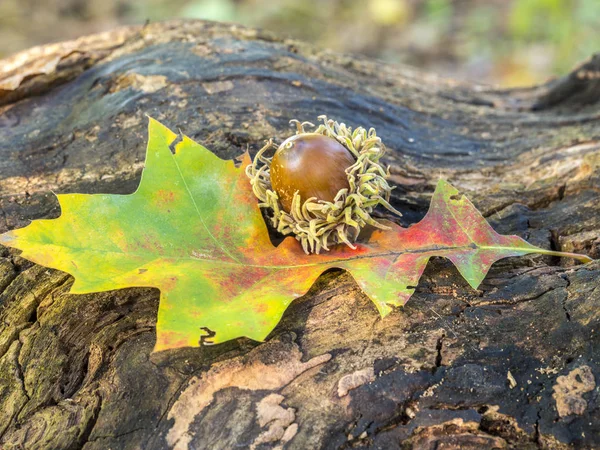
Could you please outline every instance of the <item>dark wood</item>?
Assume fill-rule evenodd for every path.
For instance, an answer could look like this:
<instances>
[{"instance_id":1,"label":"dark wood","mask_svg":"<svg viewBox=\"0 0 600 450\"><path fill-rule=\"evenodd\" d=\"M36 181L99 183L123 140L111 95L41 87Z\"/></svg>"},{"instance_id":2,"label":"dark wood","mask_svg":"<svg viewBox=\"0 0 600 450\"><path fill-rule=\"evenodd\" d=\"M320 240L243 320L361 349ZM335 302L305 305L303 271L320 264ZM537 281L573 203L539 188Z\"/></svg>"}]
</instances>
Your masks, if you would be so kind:
<instances>
[{"instance_id":1,"label":"dark wood","mask_svg":"<svg viewBox=\"0 0 600 450\"><path fill-rule=\"evenodd\" d=\"M600 440L600 313L599 264L577 265L572 261L540 256L507 259L495 265L479 290L473 291L446 260L432 260L410 303L383 320L347 274L333 271L321 277L308 294L294 302L265 344L242 339L220 345L151 354L159 296L154 289L131 289L91 295L67 295L72 280L68 275L31 264L6 248L0 250L0 447L4 449L193 449L272 448L300 449L399 448L599 448ZM29 220L60 215L53 192L130 193L138 186L145 149L147 114L197 139L222 157L235 157L248 147L254 152L270 137L280 140L290 135L289 119L314 120L319 113L354 126L374 126L389 148L395 207L404 212L403 226L417 221L425 214L436 179L443 176L469 196L499 232L519 235L539 246L600 256L600 65L598 55L562 79L528 89L502 90L451 81L412 69L330 52L247 28L195 21L178 21L127 29L35 50L0 65L0 232L26 225Z\"/></svg>"}]
</instances>

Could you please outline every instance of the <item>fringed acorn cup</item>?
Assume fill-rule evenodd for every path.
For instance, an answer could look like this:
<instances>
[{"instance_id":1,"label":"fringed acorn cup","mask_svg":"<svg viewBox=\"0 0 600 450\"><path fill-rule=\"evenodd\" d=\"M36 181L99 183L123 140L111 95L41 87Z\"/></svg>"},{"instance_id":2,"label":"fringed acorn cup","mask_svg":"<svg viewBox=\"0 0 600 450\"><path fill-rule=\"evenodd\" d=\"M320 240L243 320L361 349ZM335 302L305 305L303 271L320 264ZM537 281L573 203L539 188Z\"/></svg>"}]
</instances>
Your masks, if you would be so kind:
<instances>
[{"instance_id":1,"label":"fringed acorn cup","mask_svg":"<svg viewBox=\"0 0 600 450\"><path fill-rule=\"evenodd\" d=\"M322 122L314 131L306 131L306 127L315 128L311 122L290 121L297 126L296 135L287 139L278 148L271 139L257 154L252 163L245 169L254 193L260 202L259 207L270 210L268 214L272 225L277 231L285 235L294 234L306 253L319 253L322 249L328 251L332 245L343 243L353 249L360 232L367 224L385 230L390 228L373 219L371 215L376 206L380 204L397 215L402 215L388 203L392 187L388 185L389 168L385 169L378 163L385 152L385 147L373 128L367 130L361 127L354 129L319 115ZM271 158L265 155L272 149L276 150Z\"/></svg>"}]
</instances>

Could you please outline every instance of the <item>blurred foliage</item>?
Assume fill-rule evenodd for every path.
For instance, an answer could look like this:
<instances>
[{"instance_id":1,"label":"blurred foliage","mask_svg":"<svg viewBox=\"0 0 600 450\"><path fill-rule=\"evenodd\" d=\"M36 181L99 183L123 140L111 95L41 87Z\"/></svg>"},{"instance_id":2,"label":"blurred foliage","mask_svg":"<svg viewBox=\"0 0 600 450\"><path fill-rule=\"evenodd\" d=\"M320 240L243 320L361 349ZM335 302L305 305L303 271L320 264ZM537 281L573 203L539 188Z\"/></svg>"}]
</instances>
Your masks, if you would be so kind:
<instances>
[{"instance_id":1,"label":"blurred foliage","mask_svg":"<svg viewBox=\"0 0 600 450\"><path fill-rule=\"evenodd\" d=\"M506 85L525 85L544 81L548 77L563 74L580 61L600 50L600 0L280 0L44 0L43 4L35 0L0 0L0 57L38 43L70 38L127 23L139 23L175 17L188 17L239 23L271 30L279 34L305 40L337 51L361 54L393 62L408 63L452 77Z\"/></svg>"}]
</instances>

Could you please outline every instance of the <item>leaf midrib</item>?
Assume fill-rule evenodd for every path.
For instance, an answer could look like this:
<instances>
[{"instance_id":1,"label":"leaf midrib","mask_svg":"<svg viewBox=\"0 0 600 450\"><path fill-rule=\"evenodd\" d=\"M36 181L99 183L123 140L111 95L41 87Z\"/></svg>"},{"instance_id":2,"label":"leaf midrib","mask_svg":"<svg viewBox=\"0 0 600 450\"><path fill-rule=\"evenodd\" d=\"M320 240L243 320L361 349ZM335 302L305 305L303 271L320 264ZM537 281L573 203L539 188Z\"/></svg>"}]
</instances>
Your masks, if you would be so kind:
<instances>
[{"instance_id":1,"label":"leaf midrib","mask_svg":"<svg viewBox=\"0 0 600 450\"><path fill-rule=\"evenodd\" d=\"M521 251L525 253L539 252L544 249L500 246L481 246L470 244L472 245L454 246L439 246L401 251L393 251L374 253L346 258L342 258L308 264L286 265L269 265L247 264L237 260L233 262L217 259L199 258L191 256L164 256L158 255L151 260L166 259L184 261L193 261L202 262L218 265L220 265L270 269L273 270L279 270L308 267L324 266L364 259L371 259L380 257L393 256L397 257L403 254L430 253L463 250L496 250ZM75 247L53 244L21 238L19 241L28 243L77 251L106 254L116 254L143 258L156 255L150 253L145 254L121 252L103 249L97 249L86 247Z\"/></svg>"},{"instance_id":2,"label":"leaf midrib","mask_svg":"<svg viewBox=\"0 0 600 450\"><path fill-rule=\"evenodd\" d=\"M228 249L223 245L221 241L216 238L206 224L194 197L191 192L189 188L186 180L180 168L177 160L175 155L171 154L172 158L186 190L191 199L198 216L202 224L210 237L227 256L235 262L240 263L240 261L228 251Z\"/></svg>"}]
</instances>

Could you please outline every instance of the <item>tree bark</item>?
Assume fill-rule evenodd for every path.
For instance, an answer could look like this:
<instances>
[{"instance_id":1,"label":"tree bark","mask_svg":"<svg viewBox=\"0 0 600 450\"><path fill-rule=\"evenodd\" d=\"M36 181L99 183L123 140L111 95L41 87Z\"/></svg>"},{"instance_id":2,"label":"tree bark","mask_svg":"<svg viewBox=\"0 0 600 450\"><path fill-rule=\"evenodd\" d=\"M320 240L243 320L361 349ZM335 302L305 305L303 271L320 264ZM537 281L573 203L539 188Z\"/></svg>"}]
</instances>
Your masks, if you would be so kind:
<instances>
[{"instance_id":1,"label":"tree bark","mask_svg":"<svg viewBox=\"0 0 600 450\"><path fill-rule=\"evenodd\" d=\"M139 288L87 295L70 295L71 276L23 261L14 250L0 251L0 447L4 449L83 449L380 448L596 448L600 446L600 354L599 263L583 265L543 255L508 259L495 265L478 291L471 289L447 260L432 260L409 304L383 319L347 273L332 271L322 276L308 294L293 303L265 344L242 339L215 346L152 353L159 291ZM196 21L177 21L130 28L30 50L0 64L0 232L26 225L32 219L57 217L60 213L53 192L132 193L139 182L146 141L147 114L185 133L226 159L237 156L248 147L255 152L267 138L283 139L291 134L290 119L315 121L320 113L353 126L375 127L388 148L394 190L393 205L405 214L400 223L406 226L424 217L435 182L443 176L466 194L501 234L518 234L537 246L600 256L600 56L591 59L564 78L533 88L503 90L448 80L410 68L332 53L244 27Z\"/></svg>"}]
</instances>

